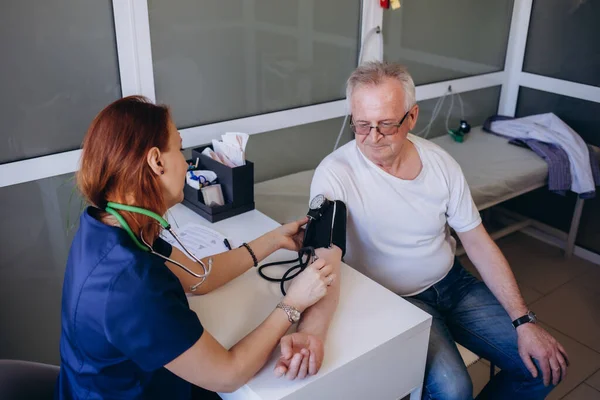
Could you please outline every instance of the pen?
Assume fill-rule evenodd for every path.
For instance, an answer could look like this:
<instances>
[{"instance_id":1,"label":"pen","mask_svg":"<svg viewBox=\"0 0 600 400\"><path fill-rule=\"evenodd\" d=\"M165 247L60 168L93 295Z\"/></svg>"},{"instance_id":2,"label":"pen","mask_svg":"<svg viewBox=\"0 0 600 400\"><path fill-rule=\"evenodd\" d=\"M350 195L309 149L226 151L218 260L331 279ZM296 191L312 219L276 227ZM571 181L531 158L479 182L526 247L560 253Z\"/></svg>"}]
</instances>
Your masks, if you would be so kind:
<instances>
[{"instance_id":1,"label":"pen","mask_svg":"<svg viewBox=\"0 0 600 400\"><path fill-rule=\"evenodd\" d=\"M224 242L224 244L228 250L232 250L231 246L227 238L225 238L223 242Z\"/></svg>"}]
</instances>

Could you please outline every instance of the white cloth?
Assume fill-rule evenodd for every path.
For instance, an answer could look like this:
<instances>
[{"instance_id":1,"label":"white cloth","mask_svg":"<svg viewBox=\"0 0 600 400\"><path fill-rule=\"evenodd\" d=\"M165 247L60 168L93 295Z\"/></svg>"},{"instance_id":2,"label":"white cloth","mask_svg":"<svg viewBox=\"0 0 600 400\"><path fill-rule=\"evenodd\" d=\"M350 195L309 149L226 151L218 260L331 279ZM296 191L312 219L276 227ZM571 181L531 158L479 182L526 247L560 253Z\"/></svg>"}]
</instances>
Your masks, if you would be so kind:
<instances>
[{"instance_id":1,"label":"white cloth","mask_svg":"<svg viewBox=\"0 0 600 400\"><path fill-rule=\"evenodd\" d=\"M554 144L561 147L567 154L569 159L572 184L571 190L576 193L581 194L595 191L595 186L590 163L589 151L586 144L578 134L553 113L546 113L516 119L496 121L491 123L491 130L496 133L507 137L525 139L533 139L544 142Z\"/></svg>"},{"instance_id":2,"label":"white cloth","mask_svg":"<svg viewBox=\"0 0 600 400\"><path fill-rule=\"evenodd\" d=\"M375 165L362 154L353 140L325 158L316 169L311 187L311 199L320 193L332 200L343 200L348 209L347 250L344 261L365 275L398 294L405 296L418 294L443 279L452 267L456 244L447 227L447 223L458 232L464 232L476 228L482 221L473 201L466 181L458 163L438 145L410 134L408 138L416 147L423 165L421 172L414 180L402 180L387 173Z\"/></svg>"}]
</instances>

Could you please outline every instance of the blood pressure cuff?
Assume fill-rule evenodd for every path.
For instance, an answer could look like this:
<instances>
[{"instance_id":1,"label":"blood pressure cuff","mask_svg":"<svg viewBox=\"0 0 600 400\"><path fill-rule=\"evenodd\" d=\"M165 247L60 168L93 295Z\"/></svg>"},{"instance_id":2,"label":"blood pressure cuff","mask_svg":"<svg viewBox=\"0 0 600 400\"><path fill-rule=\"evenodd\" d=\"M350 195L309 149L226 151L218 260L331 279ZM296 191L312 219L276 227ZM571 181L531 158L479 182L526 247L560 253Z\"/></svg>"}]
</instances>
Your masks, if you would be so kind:
<instances>
[{"instance_id":1,"label":"blood pressure cuff","mask_svg":"<svg viewBox=\"0 0 600 400\"><path fill-rule=\"evenodd\" d=\"M319 217L309 220L304 235L303 247L311 247L315 249L322 248L328 248L333 244L339 247L342 251L342 259L346 251L346 239L347 209L345 203L339 200L335 201L328 201L321 206Z\"/></svg>"}]
</instances>

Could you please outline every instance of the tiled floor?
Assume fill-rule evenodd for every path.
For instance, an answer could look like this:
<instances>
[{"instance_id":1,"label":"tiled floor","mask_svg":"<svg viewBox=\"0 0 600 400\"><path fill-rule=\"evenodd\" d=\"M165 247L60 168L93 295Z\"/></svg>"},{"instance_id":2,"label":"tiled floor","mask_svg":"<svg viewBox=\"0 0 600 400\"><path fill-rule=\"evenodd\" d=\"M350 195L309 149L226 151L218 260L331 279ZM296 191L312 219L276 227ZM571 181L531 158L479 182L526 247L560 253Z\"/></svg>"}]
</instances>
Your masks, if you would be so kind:
<instances>
[{"instance_id":1,"label":"tiled floor","mask_svg":"<svg viewBox=\"0 0 600 400\"><path fill-rule=\"evenodd\" d=\"M585 400L600 400L600 266L575 257L569 260L564 259L560 249L546 244L521 233L517 233L497 241L510 263L526 301L531 309L535 311L544 327L564 346L569 355L571 364L567 378L549 395L548 399ZM474 383L474 394L478 393L489 380L489 366L483 359L470 367L469 371ZM464 256L462 261L469 270L474 271L472 264Z\"/></svg>"}]
</instances>

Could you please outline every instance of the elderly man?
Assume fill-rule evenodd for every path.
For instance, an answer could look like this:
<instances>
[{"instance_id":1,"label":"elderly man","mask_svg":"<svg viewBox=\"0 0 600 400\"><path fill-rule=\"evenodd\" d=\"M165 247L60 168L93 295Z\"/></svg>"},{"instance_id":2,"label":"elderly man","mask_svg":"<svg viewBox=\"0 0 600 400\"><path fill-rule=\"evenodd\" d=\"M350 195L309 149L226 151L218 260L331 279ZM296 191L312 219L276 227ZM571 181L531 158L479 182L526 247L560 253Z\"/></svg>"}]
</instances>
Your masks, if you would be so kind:
<instances>
[{"instance_id":1,"label":"elderly man","mask_svg":"<svg viewBox=\"0 0 600 400\"><path fill-rule=\"evenodd\" d=\"M344 201L349 210L346 262L350 265L433 316L423 393L424 399L472 399L472 383L454 341L496 364L502 370L486 386L478 398L511 399L543 399L566 374L568 361L564 348L548 333L535 323L535 316L526 306L507 261L484 228L461 169L455 160L437 145L409 133L415 126L419 112L412 78L402 66L390 63L372 62L358 67L347 81L347 96L352 112L351 126L357 138L324 159L316 170L311 187L311 198L319 194ZM484 280L479 281L463 268L455 256L456 245L448 226L456 232L468 255ZM328 321L335 307L322 306L302 322L315 326ZM285 371L292 353L308 354L301 343L291 347L289 340L281 346L284 354L280 365ZM296 355L294 371L303 369L300 356ZM320 348L309 343L310 335L304 335L305 348ZM324 303L334 304L334 300L325 298Z\"/></svg>"}]
</instances>

